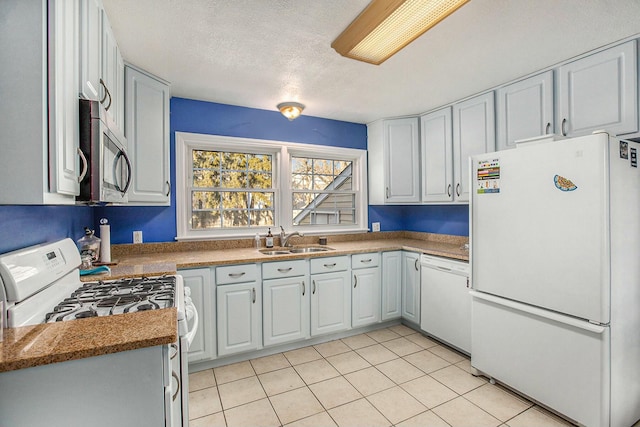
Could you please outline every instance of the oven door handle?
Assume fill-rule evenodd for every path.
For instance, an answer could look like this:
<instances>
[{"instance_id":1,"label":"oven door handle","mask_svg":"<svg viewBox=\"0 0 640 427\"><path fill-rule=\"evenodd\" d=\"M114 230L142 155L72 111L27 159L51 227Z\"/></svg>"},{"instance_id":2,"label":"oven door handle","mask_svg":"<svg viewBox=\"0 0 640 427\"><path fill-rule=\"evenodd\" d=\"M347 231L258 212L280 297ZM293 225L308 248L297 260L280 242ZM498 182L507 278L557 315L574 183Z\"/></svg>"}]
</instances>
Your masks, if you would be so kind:
<instances>
[{"instance_id":1,"label":"oven door handle","mask_svg":"<svg viewBox=\"0 0 640 427\"><path fill-rule=\"evenodd\" d=\"M185 312L187 319L187 321L192 320L193 324L191 328L187 333L185 337L186 337L189 346L190 348L197 332L199 323L199 319L198 312L194 304L192 302L186 304L185 308Z\"/></svg>"}]
</instances>

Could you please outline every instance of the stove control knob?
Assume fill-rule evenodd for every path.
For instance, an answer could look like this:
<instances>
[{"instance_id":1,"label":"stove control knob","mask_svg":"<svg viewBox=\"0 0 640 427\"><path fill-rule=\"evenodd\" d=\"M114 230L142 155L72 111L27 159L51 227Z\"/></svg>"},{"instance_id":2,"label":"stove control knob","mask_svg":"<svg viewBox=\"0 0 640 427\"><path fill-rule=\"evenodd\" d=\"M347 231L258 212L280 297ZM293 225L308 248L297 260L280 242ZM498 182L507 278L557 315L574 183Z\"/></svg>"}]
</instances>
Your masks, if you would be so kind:
<instances>
[{"instance_id":1,"label":"stove control knob","mask_svg":"<svg viewBox=\"0 0 640 427\"><path fill-rule=\"evenodd\" d=\"M185 298L185 304L187 305L191 305L193 304L192 301L191 297L187 296Z\"/></svg>"}]
</instances>

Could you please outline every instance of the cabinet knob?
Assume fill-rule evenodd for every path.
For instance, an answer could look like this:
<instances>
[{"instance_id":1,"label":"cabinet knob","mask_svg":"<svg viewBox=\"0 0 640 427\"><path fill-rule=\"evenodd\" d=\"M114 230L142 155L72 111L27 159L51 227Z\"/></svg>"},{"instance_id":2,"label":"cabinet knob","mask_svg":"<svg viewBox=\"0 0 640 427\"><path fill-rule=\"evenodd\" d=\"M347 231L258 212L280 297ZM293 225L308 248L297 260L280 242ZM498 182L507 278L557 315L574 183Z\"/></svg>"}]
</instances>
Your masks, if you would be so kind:
<instances>
[{"instance_id":1,"label":"cabinet knob","mask_svg":"<svg viewBox=\"0 0 640 427\"><path fill-rule=\"evenodd\" d=\"M167 180L166 183L168 187L168 189L166 195L168 197L170 196L171 192L171 182Z\"/></svg>"},{"instance_id":2,"label":"cabinet knob","mask_svg":"<svg viewBox=\"0 0 640 427\"><path fill-rule=\"evenodd\" d=\"M354 289L356 288L357 284L357 277L358 276L354 275Z\"/></svg>"},{"instance_id":3,"label":"cabinet knob","mask_svg":"<svg viewBox=\"0 0 640 427\"><path fill-rule=\"evenodd\" d=\"M312 290L312 294L315 294L316 290L316 282L314 279L312 282L313 287Z\"/></svg>"},{"instance_id":4,"label":"cabinet knob","mask_svg":"<svg viewBox=\"0 0 640 427\"><path fill-rule=\"evenodd\" d=\"M460 183L457 183L456 186L456 194L459 198L460 194Z\"/></svg>"},{"instance_id":5,"label":"cabinet knob","mask_svg":"<svg viewBox=\"0 0 640 427\"><path fill-rule=\"evenodd\" d=\"M305 283L306 282L302 281L302 294L304 297L305 293Z\"/></svg>"},{"instance_id":6,"label":"cabinet knob","mask_svg":"<svg viewBox=\"0 0 640 427\"><path fill-rule=\"evenodd\" d=\"M386 187L386 197L387 199L391 196L390 195L389 187Z\"/></svg>"},{"instance_id":7,"label":"cabinet knob","mask_svg":"<svg viewBox=\"0 0 640 427\"><path fill-rule=\"evenodd\" d=\"M290 268L277 268L278 272L282 273L286 273L292 270L292 267L288 267Z\"/></svg>"},{"instance_id":8,"label":"cabinet knob","mask_svg":"<svg viewBox=\"0 0 640 427\"><path fill-rule=\"evenodd\" d=\"M256 299L256 289L254 288L252 288L252 303L254 303L255 305Z\"/></svg>"},{"instance_id":9,"label":"cabinet knob","mask_svg":"<svg viewBox=\"0 0 640 427\"><path fill-rule=\"evenodd\" d=\"M546 130L545 132L546 134L550 134L551 132L551 124L549 121L546 126Z\"/></svg>"},{"instance_id":10,"label":"cabinet knob","mask_svg":"<svg viewBox=\"0 0 640 427\"><path fill-rule=\"evenodd\" d=\"M246 272L241 272L239 273L229 273L228 276L235 279L242 277L245 273Z\"/></svg>"},{"instance_id":11,"label":"cabinet knob","mask_svg":"<svg viewBox=\"0 0 640 427\"><path fill-rule=\"evenodd\" d=\"M561 132L562 136L567 136L566 127L567 120L565 117L562 121L561 128Z\"/></svg>"},{"instance_id":12,"label":"cabinet knob","mask_svg":"<svg viewBox=\"0 0 640 427\"><path fill-rule=\"evenodd\" d=\"M451 197L451 189L452 185L450 184L448 184L447 191L448 198L449 197Z\"/></svg>"},{"instance_id":13,"label":"cabinet knob","mask_svg":"<svg viewBox=\"0 0 640 427\"><path fill-rule=\"evenodd\" d=\"M419 271L418 262L419 262L419 258L416 258L414 265L415 270L418 271Z\"/></svg>"}]
</instances>

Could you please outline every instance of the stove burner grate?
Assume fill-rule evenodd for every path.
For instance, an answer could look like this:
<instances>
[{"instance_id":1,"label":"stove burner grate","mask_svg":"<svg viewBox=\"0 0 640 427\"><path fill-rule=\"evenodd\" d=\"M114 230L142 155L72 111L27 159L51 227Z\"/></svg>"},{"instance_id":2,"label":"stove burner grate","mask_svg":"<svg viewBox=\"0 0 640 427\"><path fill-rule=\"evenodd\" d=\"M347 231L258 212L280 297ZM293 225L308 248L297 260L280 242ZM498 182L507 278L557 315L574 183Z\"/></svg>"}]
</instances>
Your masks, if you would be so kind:
<instances>
[{"instance_id":1,"label":"stove burner grate","mask_svg":"<svg viewBox=\"0 0 640 427\"><path fill-rule=\"evenodd\" d=\"M45 318L45 322L51 322L127 313L174 307L175 276L159 276L157 277L147 277L129 278L110 281L87 282L53 308L52 312L48 313Z\"/></svg>"}]
</instances>

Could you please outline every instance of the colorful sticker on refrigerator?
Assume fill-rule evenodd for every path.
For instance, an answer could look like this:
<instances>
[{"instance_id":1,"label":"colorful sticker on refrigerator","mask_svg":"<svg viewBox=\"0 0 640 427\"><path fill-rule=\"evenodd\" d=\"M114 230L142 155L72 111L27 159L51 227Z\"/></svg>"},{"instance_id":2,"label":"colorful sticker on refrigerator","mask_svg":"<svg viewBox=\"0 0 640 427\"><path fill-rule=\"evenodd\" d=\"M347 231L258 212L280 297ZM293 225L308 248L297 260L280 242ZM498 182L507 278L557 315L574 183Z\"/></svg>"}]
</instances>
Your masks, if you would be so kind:
<instances>
[{"instance_id":1,"label":"colorful sticker on refrigerator","mask_svg":"<svg viewBox=\"0 0 640 427\"><path fill-rule=\"evenodd\" d=\"M620 159L628 159L628 151L629 147L628 146L628 142L624 141L620 141L619 144Z\"/></svg>"},{"instance_id":2,"label":"colorful sticker on refrigerator","mask_svg":"<svg viewBox=\"0 0 640 427\"><path fill-rule=\"evenodd\" d=\"M490 159L492 160L479 161L477 171L477 194L498 193L500 192L500 170L499 159Z\"/></svg>"},{"instance_id":3,"label":"colorful sticker on refrigerator","mask_svg":"<svg viewBox=\"0 0 640 427\"><path fill-rule=\"evenodd\" d=\"M557 188L562 191L573 191L577 189L577 186L570 180L566 178L559 175L555 175L554 178L554 183L556 187Z\"/></svg>"},{"instance_id":4,"label":"colorful sticker on refrigerator","mask_svg":"<svg viewBox=\"0 0 640 427\"><path fill-rule=\"evenodd\" d=\"M630 148L630 158L631 166L637 168L638 165L637 160L637 152L636 148Z\"/></svg>"}]
</instances>

